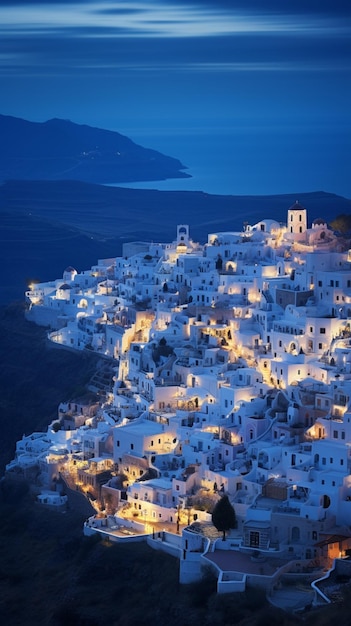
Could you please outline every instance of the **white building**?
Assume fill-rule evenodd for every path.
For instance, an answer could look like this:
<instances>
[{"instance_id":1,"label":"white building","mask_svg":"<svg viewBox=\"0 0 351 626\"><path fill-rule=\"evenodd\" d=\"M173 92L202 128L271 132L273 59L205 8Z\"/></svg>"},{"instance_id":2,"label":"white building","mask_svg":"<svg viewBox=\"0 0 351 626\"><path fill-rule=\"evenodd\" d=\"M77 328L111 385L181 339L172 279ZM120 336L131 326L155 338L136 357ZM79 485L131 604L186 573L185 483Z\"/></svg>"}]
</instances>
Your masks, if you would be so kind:
<instances>
[{"instance_id":1,"label":"white building","mask_svg":"<svg viewBox=\"0 0 351 626\"><path fill-rule=\"evenodd\" d=\"M25 438L17 444L16 458L7 471L37 463L52 476L61 467L68 468L67 459L74 449L73 435L85 460L108 459L126 479L128 511L140 521L179 524L179 512L190 499L227 493L236 509L244 549L275 550L278 554L310 559L323 553L318 543L323 533L350 525L351 506L351 405L351 256L321 218L308 227L306 209L297 201L287 212L287 225L266 218L238 233L211 233L204 247L191 241L188 225L178 225L175 241L164 244L129 243L125 257L102 260L81 275L69 267L60 279L34 286L25 294L30 303L30 319L52 325L51 339L66 347L91 350L116 362L116 381L92 425L76 422L70 436L65 430ZM116 501L123 505L121 487Z\"/></svg>"}]
</instances>

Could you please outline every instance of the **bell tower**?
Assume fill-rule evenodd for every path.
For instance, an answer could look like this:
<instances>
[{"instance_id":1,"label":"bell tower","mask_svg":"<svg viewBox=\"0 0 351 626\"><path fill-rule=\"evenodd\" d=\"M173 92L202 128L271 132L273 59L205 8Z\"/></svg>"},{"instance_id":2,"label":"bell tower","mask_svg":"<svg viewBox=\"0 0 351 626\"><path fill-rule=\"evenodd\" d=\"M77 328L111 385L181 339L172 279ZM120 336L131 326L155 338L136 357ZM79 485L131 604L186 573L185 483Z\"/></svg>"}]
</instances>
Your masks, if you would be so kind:
<instances>
[{"instance_id":1,"label":"bell tower","mask_svg":"<svg viewBox=\"0 0 351 626\"><path fill-rule=\"evenodd\" d=\"M288 209L287 222L287 229L288 233L294 234L298 234L305 233L307 229L307 210L297 201Z\"/></svg>"},{"instance_id":2,"label":"bell tower","mask_svg":"<svg viewBox=\"0 0 351 626\"><path fill-rule=\"evenodd\" d=\"M185 225L181 224L183 225L177 225L177 245L182 244L188 246L189 242L189 225Z\"/></svg>"}]
</instances>

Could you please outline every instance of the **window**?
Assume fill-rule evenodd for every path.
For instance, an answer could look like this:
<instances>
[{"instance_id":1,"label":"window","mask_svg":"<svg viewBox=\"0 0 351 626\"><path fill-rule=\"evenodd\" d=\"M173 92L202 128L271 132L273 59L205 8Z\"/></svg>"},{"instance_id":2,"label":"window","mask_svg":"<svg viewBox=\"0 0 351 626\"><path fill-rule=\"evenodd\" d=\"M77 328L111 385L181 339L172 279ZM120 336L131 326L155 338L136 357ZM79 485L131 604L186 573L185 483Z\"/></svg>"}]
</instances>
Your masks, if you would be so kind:
<instances>
[{"instance_id":1,"label":"window","mask_svg":"<svg viewBox=\"0 0 351 626\"><path fill-rule=\"evenodd\" d=\"M294 541L299 541L300 539L300 530L299 528L295 526L296 527L292 527L291 536L291 540Z\"/></svg>"},{"instance_id":2,"label":"window","mask_svg":"<svg viewBox=\"0 0 351 626\"><path fill-rule=\"evenodd\" d=\"M323 327L321 328L320 329L320 334L325 334L326 333L326 329Z\"/></svg>"},{"instance_id":3,"label":"window","mask_svg":"<svg viewBox=\"0 0 351 626\"><path fill-rule=\"evenodd\" d=\"M258 531L250 531L250 537L249 541L250 543L250 547L259 547L260 541L260 536Z\"/></svg>"}]
</instances>

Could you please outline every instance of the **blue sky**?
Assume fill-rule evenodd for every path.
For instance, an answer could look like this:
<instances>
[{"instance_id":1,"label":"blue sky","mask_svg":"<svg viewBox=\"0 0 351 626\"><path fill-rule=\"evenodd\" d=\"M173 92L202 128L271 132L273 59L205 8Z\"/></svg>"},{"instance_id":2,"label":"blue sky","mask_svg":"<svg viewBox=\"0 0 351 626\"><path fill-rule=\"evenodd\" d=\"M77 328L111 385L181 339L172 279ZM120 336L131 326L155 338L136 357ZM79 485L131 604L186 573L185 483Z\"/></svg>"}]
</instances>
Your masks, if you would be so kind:
<instances>
[{"instance_id":1,"label":"blue sky","mask_svg":"<svg viewBox=\"0 0 351 626\"><path fill-rule=\"evenodd\" d=\"M218 0L122 1L108 0L83 2L63 0L55 2L3 0L0 7L0 112L36 121L57 117L123 132L151 147L164 148L166 138L178 133L176 155L170 144L168 153L186 162L190 147L185 140L183 156L180 137L231 136L259 137L258 150L263 150L262 138L270 133L281 138L274 150L289 150L296 135L318 138L309 151L318 150L325 136L325 156L322 167L338 172L332 191L351 195L351 182L346 180L343 190L339 179L344 178L351 169L350 113L351 109L351 10L349 1L303 0Z\"/></svg>"}]
</instances>

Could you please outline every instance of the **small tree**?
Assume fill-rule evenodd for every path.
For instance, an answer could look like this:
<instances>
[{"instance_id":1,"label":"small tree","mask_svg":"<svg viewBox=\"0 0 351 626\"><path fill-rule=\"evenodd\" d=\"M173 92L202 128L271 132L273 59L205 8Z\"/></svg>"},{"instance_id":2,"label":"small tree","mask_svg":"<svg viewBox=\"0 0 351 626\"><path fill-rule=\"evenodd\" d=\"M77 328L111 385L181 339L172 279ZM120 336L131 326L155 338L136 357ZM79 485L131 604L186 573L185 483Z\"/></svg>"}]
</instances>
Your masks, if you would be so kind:
<instances>
[{"instance_id":1,"label":"small tree","mask_svg":"<svg viewBox=\"0 0 351 626\"><path fill-rule=\"evenodd\" d=\"M235 511L229 500L228 496L224 495L216 504L213 511L212 516L212 522L216 529L223 532L223 541L225 541L226 536L226 532L237 527L237 521Z\"/></svg>"}]
</instances>

